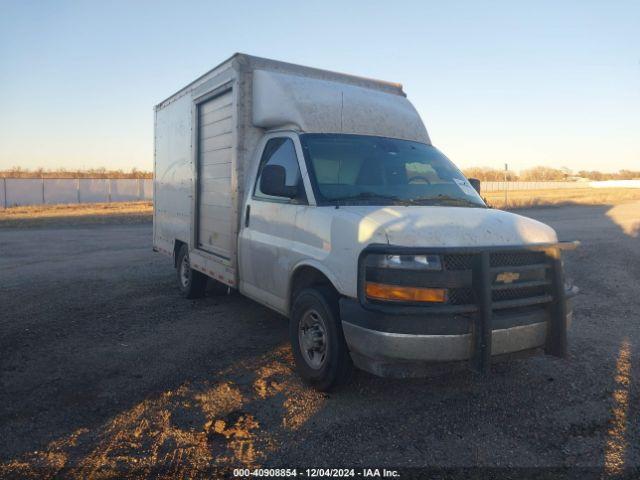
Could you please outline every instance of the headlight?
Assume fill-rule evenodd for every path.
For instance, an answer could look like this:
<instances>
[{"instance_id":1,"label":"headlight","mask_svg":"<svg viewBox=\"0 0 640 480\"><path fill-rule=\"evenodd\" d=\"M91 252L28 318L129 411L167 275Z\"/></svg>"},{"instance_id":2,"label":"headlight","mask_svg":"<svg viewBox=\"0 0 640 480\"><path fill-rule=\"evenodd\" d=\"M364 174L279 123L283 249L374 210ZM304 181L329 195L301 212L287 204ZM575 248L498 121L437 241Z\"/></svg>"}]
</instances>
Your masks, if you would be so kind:
<instances>
[{"instance_id":1,"label":"headlight","mask_svg":"<svg viewBox=\"0 0 640 480\"><path fill-rule=\"evenodd\" d=\"M364 292L369 300L382 301L420 303L446 303L448 294L446 289L420 286L421 272L442 271L442 261L440 255L424 254L413 255L395 254L371 254L366 257L366 268ZM414 285L413 280L419 282Z\"/></svg>"},{"instance_id":2,"label":"headlight","mask_svg":"<svg viewBox=\"0 0 640 480\"><path fill-rule=\"evenodd\" d=\"M409 255L387 254L375 254L367 256L366 262L368 267L414 270L432 271L437 270L442 270L442 264L440 256L436 255Z\"/></svg>"}]
</instances>

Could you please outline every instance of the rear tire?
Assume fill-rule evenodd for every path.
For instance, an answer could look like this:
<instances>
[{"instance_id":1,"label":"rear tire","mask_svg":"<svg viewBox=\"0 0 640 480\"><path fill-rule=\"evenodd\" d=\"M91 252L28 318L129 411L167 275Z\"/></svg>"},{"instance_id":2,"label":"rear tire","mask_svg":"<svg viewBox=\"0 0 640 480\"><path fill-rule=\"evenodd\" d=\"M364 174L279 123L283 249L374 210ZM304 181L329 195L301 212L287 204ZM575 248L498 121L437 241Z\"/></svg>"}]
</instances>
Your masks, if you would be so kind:
<instances>
[{"instance_id":1,"label":"rear tire","mask_svg":"<svg viewBox=\"0 0 640 480\"><path fill-rule=\"evenodd\" d=\"M191 299L200 298L204 295L207 283L207 276L191 268L190 264L188 246L183 244L178 253L177 262L177 278L179 287L182 294L185 298Z\"/></svg>"},{"instance_id":2,"label":"rear tire","mask_svg":"<svg viewBox=\"0 0 640 480\"><path fill-rule=\"evenodd\" d=\"M338 297L335 291L329 287L317 287L302 290L296 297L293 303L290 324L290 339L298 373L307 384L320 391L328 391L349 381L353 370L353 366L343 334L338 307Z\"/></svg>"}]
</instances>

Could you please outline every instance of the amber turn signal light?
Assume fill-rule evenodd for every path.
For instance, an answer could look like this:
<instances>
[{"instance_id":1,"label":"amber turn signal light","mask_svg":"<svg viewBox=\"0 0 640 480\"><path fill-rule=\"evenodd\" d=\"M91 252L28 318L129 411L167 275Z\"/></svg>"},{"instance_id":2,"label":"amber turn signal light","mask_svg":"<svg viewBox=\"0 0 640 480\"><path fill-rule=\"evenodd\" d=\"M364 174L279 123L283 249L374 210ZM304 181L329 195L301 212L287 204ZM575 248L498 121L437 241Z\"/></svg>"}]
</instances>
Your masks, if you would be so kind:
<instances>
[{"instance_id":1,"label":"amber turn signal light","mask_svg":"<svg viewBox=\"0 0 640 480\"><path fill-rule=\"evenodd\" d=\"M401 286L370 282L366 282L366 296L371 299L378 300L413 302L425 302L444 303L446 300L446 289L411 287Z\"/></svg>"}]
</instances>

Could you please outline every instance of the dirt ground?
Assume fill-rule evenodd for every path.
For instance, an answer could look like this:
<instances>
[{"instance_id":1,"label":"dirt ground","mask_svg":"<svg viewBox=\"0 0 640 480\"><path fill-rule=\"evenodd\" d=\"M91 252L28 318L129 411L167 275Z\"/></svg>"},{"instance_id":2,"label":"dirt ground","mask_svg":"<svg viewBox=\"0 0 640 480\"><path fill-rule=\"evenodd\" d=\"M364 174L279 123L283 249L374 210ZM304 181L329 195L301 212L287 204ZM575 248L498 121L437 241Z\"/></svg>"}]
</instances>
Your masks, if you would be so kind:
<instances>
[{"instance_id":1,"label":"dirt ground","mask_svg":"<svg viewBox=\"0 0 640 480\"><path fill-rule=\"evenodd\" d=\"M0 229L0 477L156 477L190 478L211 475L212 467L269 466L407 466L594 467L605 474L640 465L640 323L637 316L640 309L640 202L614 206L578 206L519 211L554 226L562 239L580 239L583 247L565 257L567 273L581 289L569 335L570 355L566 361L540 355L493 366L492 376L484 379L463 370L426 379L389 380L358 372L352 384L332 394L321 394L304 387L293 372L285 319L238 294L189 302L179 297L171 260L151 250L151 223Z\"/></svg>"}]
</instances>

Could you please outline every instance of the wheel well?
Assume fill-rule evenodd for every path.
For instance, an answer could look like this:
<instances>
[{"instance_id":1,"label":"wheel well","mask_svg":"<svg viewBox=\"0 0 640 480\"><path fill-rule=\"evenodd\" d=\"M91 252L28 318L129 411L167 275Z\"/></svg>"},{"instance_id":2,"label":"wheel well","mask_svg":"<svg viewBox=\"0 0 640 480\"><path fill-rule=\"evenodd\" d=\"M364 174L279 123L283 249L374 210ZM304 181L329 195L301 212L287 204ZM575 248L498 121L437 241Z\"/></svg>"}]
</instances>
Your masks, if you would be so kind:
<instances>
[{"instance_id":1,"label":"wheel well","mask_svg":"<svg viewBox=\"0 0 640 480\"><path fill-rule=\"evenodd\" d=\"M310 266L302 266L295 271L291 279L290 288L289 305L291 306L298 292L306 288L317 286L330 286L337 294L337 290L329 279L319 270Z\"/></svg>"},{"instance_id":2,"label":"wheel well","mask_svg":"<svg viewBox=\"0 0 640 480\"><path fill-rule=\"evenodd\" d=\"M185 242L179 240L175 240L173 252L173 257L174 267L177 268L178 255L180 250L185 243Z\"/></svg>"}]
</instances>

